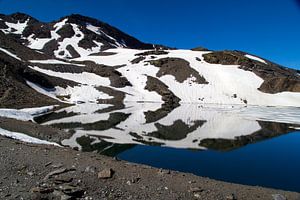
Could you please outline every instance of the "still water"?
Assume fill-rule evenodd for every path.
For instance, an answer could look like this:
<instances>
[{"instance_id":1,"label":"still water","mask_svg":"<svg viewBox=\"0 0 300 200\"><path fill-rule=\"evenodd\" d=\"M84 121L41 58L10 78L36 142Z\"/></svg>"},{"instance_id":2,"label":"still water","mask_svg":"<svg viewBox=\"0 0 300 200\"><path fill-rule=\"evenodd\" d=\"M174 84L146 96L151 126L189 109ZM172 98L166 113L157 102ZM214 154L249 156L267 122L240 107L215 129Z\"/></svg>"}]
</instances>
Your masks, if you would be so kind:
<instances>
[{"instance_id":1,"label":"still water","mask_svg":"<svg viewBox=\"0 0 300 200\"><path fill-rule=\"evenodd\" d=\"M121 159L162 168L186 172L219 180L250 185L256 185L300 192L300 108L256 107L203 105L193 104L184 104L175 108L164 105L152 103L127 103L123 105L108 105L82 104L62 109L35 119L38 123L58 127L68 131L70 135L61 141L61 144L84 151L96 151L102 154L119 157Z\"/></svg>"}]
</instances>

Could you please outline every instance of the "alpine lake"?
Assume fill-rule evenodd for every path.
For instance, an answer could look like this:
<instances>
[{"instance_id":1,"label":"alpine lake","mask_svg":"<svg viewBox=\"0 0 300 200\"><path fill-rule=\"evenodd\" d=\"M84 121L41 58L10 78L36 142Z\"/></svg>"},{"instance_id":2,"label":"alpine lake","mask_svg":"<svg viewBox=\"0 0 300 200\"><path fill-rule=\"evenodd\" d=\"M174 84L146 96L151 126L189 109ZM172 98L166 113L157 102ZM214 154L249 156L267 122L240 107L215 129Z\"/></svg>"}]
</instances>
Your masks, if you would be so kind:
<instances>
[{"instance_id":1,"label":"alpine lake","mask_svg":"<svg viewBox=\"0 0 300 200\"><path fill-rule=\"evenodd\" d=\"M160 168L192 173L201 176L224 181L243 184L261 186L300 192L300 108L288 107L268 107L229 105L223 106L215 105L183 104L175 108L157 103L127 103L120 105L92 104L79 104L52 112L35 118L36 123L53 126L64 130L71 135L62 140L60 144L82 151L91 151L136 163L144 164Z\"/></svg>"}]
</instances>

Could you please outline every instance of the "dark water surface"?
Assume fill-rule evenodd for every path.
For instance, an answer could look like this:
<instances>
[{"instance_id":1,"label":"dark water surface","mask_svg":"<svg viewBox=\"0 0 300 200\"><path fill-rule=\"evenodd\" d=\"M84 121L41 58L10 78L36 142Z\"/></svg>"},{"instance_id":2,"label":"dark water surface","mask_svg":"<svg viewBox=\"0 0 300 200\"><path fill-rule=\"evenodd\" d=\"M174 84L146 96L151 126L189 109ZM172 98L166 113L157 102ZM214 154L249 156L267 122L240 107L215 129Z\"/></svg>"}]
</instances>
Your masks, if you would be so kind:
<instances>
[{"instance_id":1,"label":"dark water surface","mask_svg":"<svg viewBox=\"0 0 300 200\"><path fill-rule=\"evenodd\" d=\"M250 185L256 185L300 192L300 132L293 133L268 140L245 146L241 148L226 152L222 152L210 150L204 151L196 151L181 149L155 147L138 145L133 148L119 154L118 157L132 162L145 164L161 168L170 169L191 173L219 180Z\"/></svg>"},{"instance_id":2,"label":"dark water surface","mask_svg":"<svg viewBox=\"0 0 300 200\"><path fill-rule=\"evenodd\" d=\"M118 157L132 162L145 164L157 167L191 173L202 176L230 182L252 185L256 185L300 192L300 108L294 108L217 106L206 106L194 104L186 104L179 107L173 108L158 104L132 104L118 106L85 104L66 108L36 119L37 122L61 128L71 132L72 136L63 140L62 144L84 151L96 151L102 154Z\"/></svg>"}]
</instances>

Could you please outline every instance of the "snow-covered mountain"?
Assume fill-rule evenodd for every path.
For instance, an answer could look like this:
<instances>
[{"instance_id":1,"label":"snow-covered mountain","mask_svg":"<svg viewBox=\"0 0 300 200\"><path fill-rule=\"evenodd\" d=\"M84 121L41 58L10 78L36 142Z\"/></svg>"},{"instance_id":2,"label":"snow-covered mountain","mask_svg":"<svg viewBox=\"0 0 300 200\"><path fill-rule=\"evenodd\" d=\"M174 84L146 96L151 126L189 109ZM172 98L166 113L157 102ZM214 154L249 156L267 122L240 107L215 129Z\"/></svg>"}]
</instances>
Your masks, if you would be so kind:
<instances>
[{"instance_id":1,"label":"snow-covered mountain","mask_svg":"<svg viewBox=\"0 0 300 200\"><path fill-rule=\"evenodd\" d=\"M96 54L106 49L115 48L121 48L148 49L152 49L154 45L144 43L101 21L79 15L72 15L61 18L60 20L49 23L43 23L25 14L20 13L16 13L8 16L0 15L0 27L4 33L11 35L18 39L22 44L32 49L38 50L47 54L60 58L72 58L86 56L92 54Z\"/></svg>"},{"instance_id":2,"label":"snow-covered mountain","mask_svg":"<svg viewBox=\"0 0 300 200\"><path fill-rule=\"evenodd\" d=\"M4 66L0 70L0 107L6 107L43 106L47 105L90 102L116 105L122 102L160 102L173 107L181 103L230 104L277 106L293 106L300 107L300 77L298 71L283 67L254 55L238 51L210 51L205 49L183 50L175 50L163 46L144 43L103 22L91 18L78 15L71 15L50 23L43 23L25 14L17 13L10 15L0 15L0 65Z\"/></svg>"}]
</instances>

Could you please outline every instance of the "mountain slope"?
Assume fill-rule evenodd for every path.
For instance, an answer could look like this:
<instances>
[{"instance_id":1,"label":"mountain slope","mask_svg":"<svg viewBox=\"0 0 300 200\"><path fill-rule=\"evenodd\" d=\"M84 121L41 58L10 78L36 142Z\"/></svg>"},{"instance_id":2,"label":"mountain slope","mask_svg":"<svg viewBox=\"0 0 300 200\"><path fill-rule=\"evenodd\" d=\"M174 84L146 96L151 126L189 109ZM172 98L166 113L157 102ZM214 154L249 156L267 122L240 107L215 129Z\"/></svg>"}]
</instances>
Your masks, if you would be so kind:
<instances>
[{"instance_id":1,"label":"mountain slope","mask_svg":"<svg viewBox=\"0 0 300 200\"><path fill-rule=\"evenodd\" d=\"M144 43L107 24L95 19L75 14L61 18L60 20L49 23L43 23L23 13L17 13L10 15L0 15L0 28L7 34L12 35L19 40L25 45L33 49L39 50L47 54L62 58L71 58L84 56L111 48L119 48L117 47L140 49L152 49L154 45Z\"/></svg>"},{"instance_id":2,"label":"mountain slope","mask_svg":"<svg viewBox=\"0 0 300 200\"><path fill-rule=\"evenodd\" d=\"M20 82L24 88L28 88L49 101L64 103L80 103L87 102L113 104L128 102L159 102L175 108L179 103L196 103L231 104L277 106L295 106L300 107L300 76L296 70L286 68L256 56L238 51L212 51L202 48L198 48L191 50L175 50L153 45L146 44L102 22L91 18L78 15L72 15L50 23L43 23L27 15L18 13L8 16L0 15L0 46L3 59L1 65L8 65L4 62L9 62L9 70L16 68L16 62L23 73L12 71L12 77ZM9 104L1 104L5 107Z\"/></svg>"}]
</instances>

